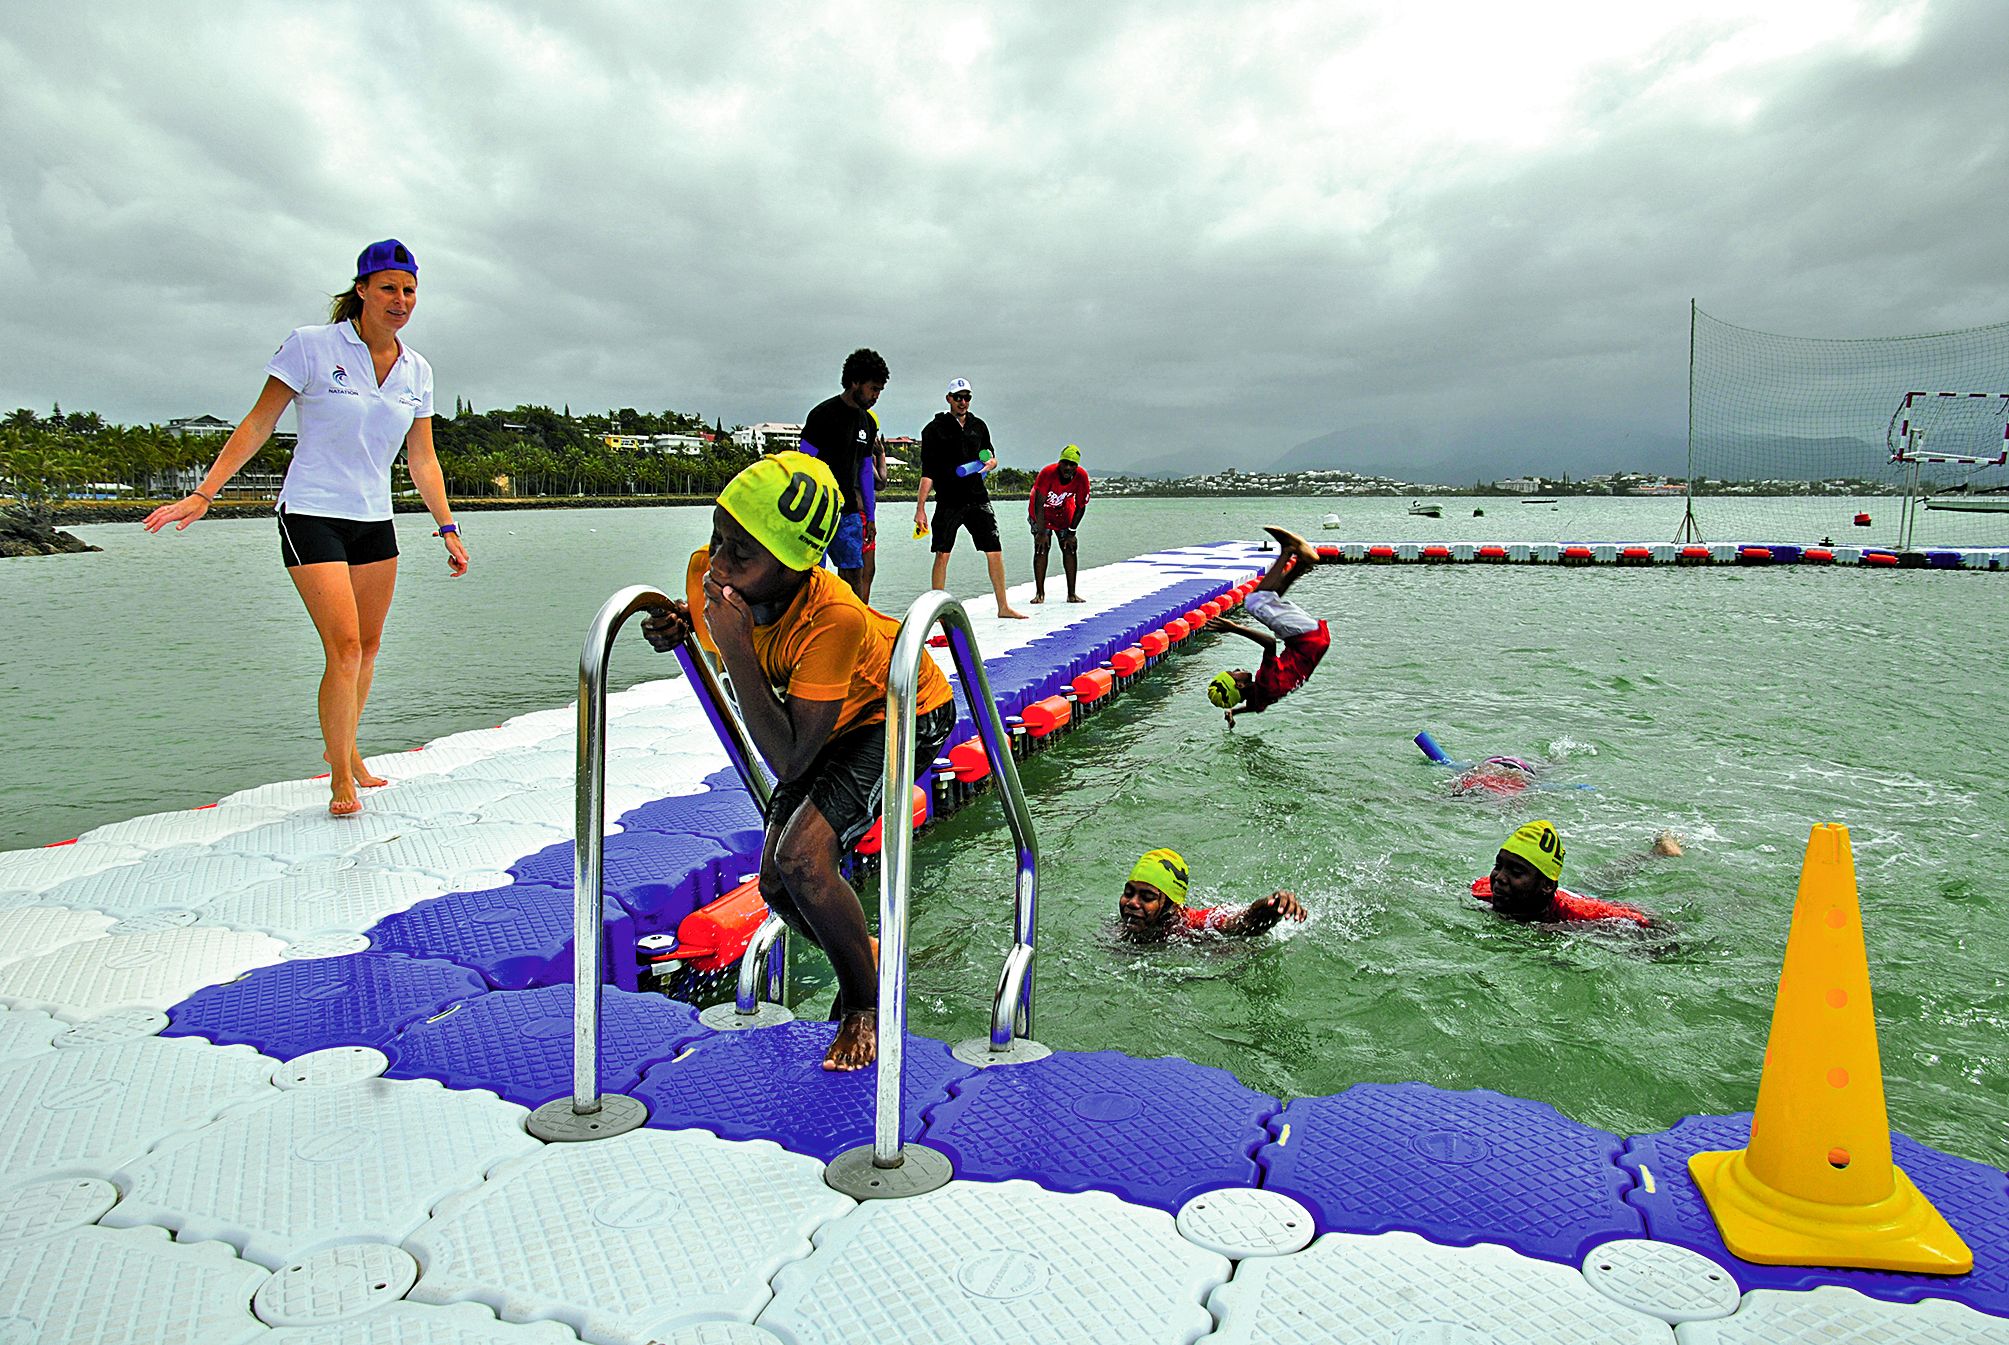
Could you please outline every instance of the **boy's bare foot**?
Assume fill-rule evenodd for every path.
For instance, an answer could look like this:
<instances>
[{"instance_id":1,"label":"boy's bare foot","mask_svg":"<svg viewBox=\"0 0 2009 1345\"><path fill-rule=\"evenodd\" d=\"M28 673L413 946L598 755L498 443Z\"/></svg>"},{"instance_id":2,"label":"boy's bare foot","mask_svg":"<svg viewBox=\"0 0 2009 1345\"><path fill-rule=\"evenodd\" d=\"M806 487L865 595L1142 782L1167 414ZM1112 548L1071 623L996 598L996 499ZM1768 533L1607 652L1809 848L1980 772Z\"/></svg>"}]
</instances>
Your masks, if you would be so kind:
<instances>
[{"instance_id":1,"label":"boy's bare foot","mask_svg":"<svg viewBox=\"0 0 2009 1345\"><path fill-rule=\"evenodd\" d=\"M1036 593L1030 600L1031 604L1036 605L1040 605L1044 603L1046 599L1043 593Z\"/></svg>"},{"instance_id":2,"label":"boy's bare foot","mask_svg":"<svg viewBox=\"0 0 2009 1345\"><path fill-rule=\"evenodd\" d=\"M998 610L999 617L1005 619L1029 619L1027 614L1006 607L1000 606Z\"/></svg>"},{"instance_id":3,"label":"boy's bare foot","mask_svg":"<svg viewBox=\"0 0 2009 1345\"><path fill-rule=\"evenodd\" d=\"M842 1072L856 1071L874 1063L876 1056L876 1011L868 1010L845 1012L836 1036L823 1062L825 1071Z\"/></svg>"},{"instance_id":4,"label":"boy's bare foot","mask_svg":"<svg viewBox=\"0 0 2009 1345\"><path fill-rule=\"evenodd\" d=\"M1067 601L1071 603L1081 603L1087 600L1078 594L1069 593Z\"/></svg>"},{"instance_id":5,"label":"boy's bare foot","mask_svg":"<svg viewBox=\"0 0 2009 1345\"><path fill-rule=\"evenodd\" d=\"M1318 561L1317 552L1303 537L1283 528L1272 526L1265 526L1263 530L1275 538L1282 550L1295 553L1304 563L1315 565Z\"/></svg>"}]
</instances>

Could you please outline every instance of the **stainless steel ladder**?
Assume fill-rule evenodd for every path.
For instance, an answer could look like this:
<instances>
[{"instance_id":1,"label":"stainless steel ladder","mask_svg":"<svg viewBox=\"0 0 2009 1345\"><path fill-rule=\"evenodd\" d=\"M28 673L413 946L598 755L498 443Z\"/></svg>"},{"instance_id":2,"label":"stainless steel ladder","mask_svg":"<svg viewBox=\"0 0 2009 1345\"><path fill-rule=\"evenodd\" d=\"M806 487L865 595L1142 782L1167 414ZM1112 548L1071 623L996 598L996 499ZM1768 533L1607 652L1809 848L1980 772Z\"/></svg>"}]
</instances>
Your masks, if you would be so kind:
<instances>
[{"instance_id":1,"label":"stainless steel ladder","mask_svg":"<svg viewBox=\"0 0 2009 1345\"><path fill-rule=\"evenodd\" d=\"M669 605L670 599L660 590L638 585L619 590L597 611L582 646L578 687L575 799L573 1093L540 1106L526 1122L531 1134L552 1142L607 1138L639 1127L647 1118L646 1106L638 1098L600 1093L597 1067L602 985L606 728L606 672L612 644L623 624L636 613ZM739 777L764 810L772 790L743 729L711 667L686 643L676 652ZM771 957L770 988L779 998L781 949L769 927L780 923L771 915L755 939L767 936L763 956ZM749 967L758 965L751 958L741 961L742 993Z\"/></svg>"},{"instance_id":2,"label":"stainless steel ladder","mask_svg":"<svg viewBox=\"0 0 2009 1345\"><path fill-rule=\"evenodd\" d=\"M886 763L882 809L881 892L874 1141L839 1154L826 1166L825 1183L860 1200L919 1195L945 1184L954 1173L950 1159L938 1150L901 1141L906 1014L908 905L913 833L912 807L918 685L928 637L938 623L946 630L951 655L995 777L1016 851L1013 947L1007 955L994 999L989 1037L957 1047L957 1056L972 1063L1018 1063L1050 1053L1032 1039L1038 855L1031 819L1006 730L964 607L946 591L923 593L907 610L890 656L886 709Z\"/></svg>"}]
</instances>

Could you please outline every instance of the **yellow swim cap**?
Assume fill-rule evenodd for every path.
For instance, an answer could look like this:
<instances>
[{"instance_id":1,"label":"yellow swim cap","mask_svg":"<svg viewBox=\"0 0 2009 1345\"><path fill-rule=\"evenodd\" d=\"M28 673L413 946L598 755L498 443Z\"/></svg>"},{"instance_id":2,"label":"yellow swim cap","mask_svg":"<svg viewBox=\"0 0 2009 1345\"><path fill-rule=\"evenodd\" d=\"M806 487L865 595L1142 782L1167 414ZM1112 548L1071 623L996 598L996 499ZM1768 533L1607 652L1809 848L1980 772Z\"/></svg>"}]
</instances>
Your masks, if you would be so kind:
<instances>
[{"instance_id":1,"label":"yellow swim cap","mask_svg":"<svg viewBox=\"0 0 2009 1345\"><path fill-rule=\"evenodd\" d=\"M732 478L718 495L718 503L787 568L803 572L817 566L834 537L840 517L841 499L835 477L824 462L799 451L791 450L762 457Z\"/></svg>"},{"instance_id":2,"label":"yellow swim cap","mask_svg":"<svg viewBox=\"0 0 2009 1345\"><path fill-rule=\"evenodd\" d=\"M1242 691L1232 672L1223 671L1210 681L1207 694L1210 701L1217 708L1229 709L1239 704L1244 698Z\"/></svg>"},{"instance_id":3,"label":"yellow swim cap","mask_svg":"<svg viewBox=\"0 0 2009 1345\"><path fill-rule=\"evenodd\" d=\"M1070 443L1060 451L1059 460L1076 464L1080 464L1080 449L1076 446Z\"/></svg>"},{"instance_id":4,"label":"yellow swim cap","mask_svg":"<svg viewBox=\"0 0 2009 1345\"><path fill-rule=\"evenodd\" d=\"M1524 859L1550 881L1558 880L1562 871L1565 853L1564 846L1555 825L1546 820L1536 820L1520 826L1502 845L1501 850Z\"/></svg>"},{"instance_id":5,"label":"yellow swim cap","mask_svg":"<svg viewBox=\"0 0 2009 1345\"><path fill-rule=\"evenodd\" d=\"M1172 849L1153 849L1140 857L1130 873L1127 881L1147 884L1161 890L1173 903L1184 907L1189 887L1188 871L1184 858Z\"/></svg>"}]
</instances>

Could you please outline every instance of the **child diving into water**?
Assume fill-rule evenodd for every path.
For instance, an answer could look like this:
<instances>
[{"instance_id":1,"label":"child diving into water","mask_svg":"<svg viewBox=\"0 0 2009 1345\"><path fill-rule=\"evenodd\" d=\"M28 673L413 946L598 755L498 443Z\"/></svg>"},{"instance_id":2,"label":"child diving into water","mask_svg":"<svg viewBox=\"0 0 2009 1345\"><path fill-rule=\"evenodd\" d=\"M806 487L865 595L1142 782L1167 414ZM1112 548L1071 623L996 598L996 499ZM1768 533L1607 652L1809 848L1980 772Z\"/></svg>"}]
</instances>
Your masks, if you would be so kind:
<instances>
[{"instance_id":1,"label":"child diving into water","mask_svg":"<svg viewBox=\"0 0 2009 1345\"><path fill-rule=\"evenodd\" d=\"M1138 859L1124 886L1119 903L1120 930L1125 938L1138 942L1159 942L1176 933L1207 931L1244 936L1263 933L1285 919L1303 922L1308 914L1292 893L1281 890L1241 908L1220 907L1193 909L1186 907L1189 884L1187 864L1178 853L1169 849L1154 849Z\"/></svg>"},{"instance_id":2,"label":"child diving into water","mask_svg":"<svg viewBox=\"0 0 2009 1345\"><path fill-rule=\"evenodd\" d=\"M1264 659L1255 674L1238 668L1217 674L1208 687L1208 698L1213 705L1224 710L1227 724L1232 729L1237 713L1262 711L1306 682L1330 646L1330 637L1325 621L1312 618L1284 595L1304 570L1317 563L1317 553L1302 537L1276 526L1263 529L1278 541L1281 553L1243 605L1246 613L1267 627L1267 634L1234 622L1216 619L1211 628L1244 636L1263 647Z\"/></svg>"},{"instance_id":3,"label":"child diving into water","mask_svg":"<svg viewBox=\"0 0 2009 1345\"><path fill-rule=\"evenodd\" d=\"M652 646L667 653L692 634L728 671L751 739L776 776L759 868L759 889L768 907L828 956L839 983L833 1017L842 1021L823 1068L849 1072L876 1059L877 966L862 904L840 869L840 861L879 815L884 785L886 685L897 622L868 607L836 573L818 567L839 523L840 491L826 463L791 450L762 458L733 477L717 498L709 546L690 556L686 600L654 611L642 629ZM932 761L955 723L952 689L932 659L922 660L916 705L916 770Z\"/></svg>"}]
</instances>

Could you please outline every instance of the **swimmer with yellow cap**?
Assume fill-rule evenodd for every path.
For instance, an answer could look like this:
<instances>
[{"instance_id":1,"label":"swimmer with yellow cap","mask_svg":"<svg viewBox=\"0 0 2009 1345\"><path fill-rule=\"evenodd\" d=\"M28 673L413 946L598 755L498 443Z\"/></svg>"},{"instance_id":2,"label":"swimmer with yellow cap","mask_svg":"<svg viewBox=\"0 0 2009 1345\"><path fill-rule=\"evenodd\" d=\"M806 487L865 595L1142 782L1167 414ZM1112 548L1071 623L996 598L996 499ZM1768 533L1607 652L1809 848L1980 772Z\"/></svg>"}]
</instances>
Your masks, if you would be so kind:
<instances>
[{"instance_id":1,"label":"swimmer with yellow cap","mask_svg":"<svg viewBox=\"0 0 2009 1345\"><path fill-rule=\"evenodd\" d=\"M876 1059L877 970L864 912L839 863L877 818L884 786L886 682L898 622L868 607L837 574L818 565L838 526L841 496L831 469L818 458L791 450L761 458L737 474L717 496L710 544L689 557L685 599L653 610L642 630L652 646L667 653L692 639L729 671L751 740L776 777L759 873L760 893L772 911L827 955L836 973L838 1033L823 1062L827 1070L856 1070ZM950 685L931 659L922 661L916 707L916 770L932 762L955 723Z\"/></svg>"},{"instance_id":2,"label":"swimmer with yellow cap","mask_svg":"<svg viewBox=\"0 0 2009 1345\"><path fill-rule=\"evenodd\" d=\"M1564 890L1559 887L1566 851L1556 826L1548 820L1535 820L1518 827L1499 848L1490 877L1473 882L1473 894L1490 903L1497 914L1526 923L1559 923L1589 920L1617 920L1651 928L1656 922L1636 907ZM1679 855L1681 851L1669 832L1656 839L1651 854Z\"/></svg>"},{"instance_id":3,"label":"swimmer with yellow cap","mask_svg":"<svg viewBox=\"0 0 2009 1345\"><path fill-rule=\"evenodd\" d=\"M1119 903L1120 934L1135 942L1159 942L1174 934L1207 930L1234 935L1260 934L1285 919L1304 921L1308 914L1292 893L1280 890L1243 908L1221 907L1193 909L1188 906L1190 882L1187 864L1179 852L1162 848L1148 851L1138 859L1126 880Z\"/></svg>"}]
</instances>

